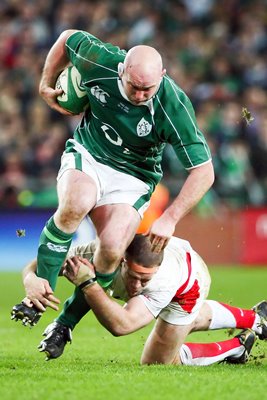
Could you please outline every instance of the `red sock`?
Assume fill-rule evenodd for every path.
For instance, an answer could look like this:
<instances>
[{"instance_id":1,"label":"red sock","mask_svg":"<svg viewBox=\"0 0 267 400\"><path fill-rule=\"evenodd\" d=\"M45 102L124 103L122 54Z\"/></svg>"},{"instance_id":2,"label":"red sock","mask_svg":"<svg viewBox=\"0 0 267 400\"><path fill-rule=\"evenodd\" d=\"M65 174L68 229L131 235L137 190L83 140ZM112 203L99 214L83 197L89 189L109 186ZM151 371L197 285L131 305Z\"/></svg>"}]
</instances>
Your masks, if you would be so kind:
<instances>
[{"instance_id":1,"label":"red sock","mask_svg":"<svg viewBox=\"0 0 267 400\"><path fill-rule=\"evenodd\" d=\"M228 305L229 304L220 303L221 305L230 311L233 315L236 321L236 328L240 329L247 328L252 328L255 320L255 316L256 314L254 310L250 310L244 309L239 308Z\"/></svg>"},{"instance_id":2,"label":"red sock","mask_svg":"<svg viewBox=\"0 0 267 400\"><path fill-rule=\"evenodd\" d=\"M207 304L208 304L212 311L212 319L210 324L209 329L234 328L242 329L247 328L253 328L256 316L255 311L240 308L231 306L227 304L218 302L213 300L206 300Z\"/></svg>"},{"instance_id":3,"label":"red sock","mask_svg":"<svg viewBox=\"0 0 267 400\"><path fill-rule=\"evenodd\" d=\"M244 351L244 346L240 344L239 338L233 338L228 340L219 342L209 343L186 343L181 347L180 354L181 360L183 364L188 365L209 365L223 360L227 357L232 356L240 356Z\"/></svg>"}]
</instances>

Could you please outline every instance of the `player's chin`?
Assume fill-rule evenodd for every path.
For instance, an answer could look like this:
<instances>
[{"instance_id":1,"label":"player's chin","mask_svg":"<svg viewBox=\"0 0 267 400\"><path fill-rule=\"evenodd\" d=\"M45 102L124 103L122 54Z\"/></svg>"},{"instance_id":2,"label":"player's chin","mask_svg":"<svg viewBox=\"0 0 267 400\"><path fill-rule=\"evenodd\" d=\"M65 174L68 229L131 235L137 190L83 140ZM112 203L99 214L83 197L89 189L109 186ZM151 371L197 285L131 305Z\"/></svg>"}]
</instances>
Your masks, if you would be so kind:
<instances>
[{"instance_id":1,"label":"player's chin","mask_svg":"<svg viewBox=\"0 0 267 400\"><path fill-rule=\"evenodd\" d=\"M132 104L136 106L140 106L144 104L144 101L140 101L132 99L130 99Z\"/></svg>"},{"instance_id":2,"label":"player's chin","mask_svg":"<svg viewBox=\"0 0 267 400\"><path fill-rule=\"evenodd\" d=\"M130 298L135 296L139 295L141 291L139 290L128 290L128 294Z\"/></svg>"}]
</instances>

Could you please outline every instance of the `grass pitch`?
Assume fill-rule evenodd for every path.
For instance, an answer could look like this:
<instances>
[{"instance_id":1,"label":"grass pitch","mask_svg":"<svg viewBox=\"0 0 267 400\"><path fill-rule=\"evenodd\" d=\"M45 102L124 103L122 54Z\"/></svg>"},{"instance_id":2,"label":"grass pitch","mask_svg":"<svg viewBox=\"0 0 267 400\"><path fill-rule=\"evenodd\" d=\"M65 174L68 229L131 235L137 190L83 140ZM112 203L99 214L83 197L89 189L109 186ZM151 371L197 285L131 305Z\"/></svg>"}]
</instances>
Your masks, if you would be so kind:
<instances>
[{"instance_id":1,"label":"grass pitch","mask_svg":"<svg viewBox=\"0 0 267 400\"><path fill-rule=\"evenodd\" d=\"M71 400L75 399L140 400L171 400L175 399L202 400L212 399L224 400L229 399L256 400L266 398L267 388L266 378L267 374L267 342L258 341L254 347L251 360L245 365L215 365L207 367L160 366L139 366L139 360L143 345L152 325L126 337L115 338L101 327L91 312L86 316L73 333L73 343L67 346L63 356L56 360L45 362L43 353L39 353L37 349L44 328L57 314L49 309L34 328L30 329L10 320L10 309L23 298L24 293L19 273L0 273L0 399L5 400ZM267 297L266 287L267 277L267 268L218 267L210 269L212 277L212 287L209 298L229 303L233 305L250 308L259 301ZM228 339L229 333L225 330L191 334L188 341L208 342ZM58 284L57 295L63 300L72 293L73 286L61 277Z\"/></svg>"}]
</instances>

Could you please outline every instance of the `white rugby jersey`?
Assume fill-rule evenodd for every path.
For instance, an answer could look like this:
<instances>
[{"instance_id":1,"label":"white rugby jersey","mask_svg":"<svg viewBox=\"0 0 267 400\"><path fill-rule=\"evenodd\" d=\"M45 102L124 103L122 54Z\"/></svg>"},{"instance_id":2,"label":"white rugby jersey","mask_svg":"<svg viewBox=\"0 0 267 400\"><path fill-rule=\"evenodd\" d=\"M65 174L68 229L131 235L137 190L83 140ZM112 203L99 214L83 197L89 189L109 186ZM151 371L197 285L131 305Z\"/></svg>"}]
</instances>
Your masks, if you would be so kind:
<instances>
[{"instance_id":1,"label":"white rugby jersey","mask_svg":"<svg viewBox=\"0 0 267 400\"><path fill-rule=\"evenodd\" d=\"M162 310L171 303L178 303L186 312L190 313L196 302L199 296L201 284L198 279L198 274L205 264L195 251L192 248L189 242L180 238L172 237L169 242L164 251L164 256L163 261L158 270L146 286L142 290L141 294L138 295L143 301L154 317L157 317ZM118 267L118 272L113 281L108 291L111 296L128 302L129 298L120 272L123 264ZM75 255L79 255L90 260L96 247L93 241L88 246L78 246L70 250L70 256Z\"/></svg>"}]
</instances>

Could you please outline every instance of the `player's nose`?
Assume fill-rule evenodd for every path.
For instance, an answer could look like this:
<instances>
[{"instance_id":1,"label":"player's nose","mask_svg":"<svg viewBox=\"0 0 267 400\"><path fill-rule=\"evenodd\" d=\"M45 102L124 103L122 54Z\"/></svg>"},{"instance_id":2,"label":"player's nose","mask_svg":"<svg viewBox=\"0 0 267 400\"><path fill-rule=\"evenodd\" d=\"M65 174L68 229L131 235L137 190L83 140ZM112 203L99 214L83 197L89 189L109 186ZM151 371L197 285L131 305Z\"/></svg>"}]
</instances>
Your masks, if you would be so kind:
<instances>
[{"instance_id":1,"label":"player's nose","mask_svg":"<svg viewBox=\"0 0 267 400\"><path fill-rule=\"evenodd\" d=\"M143 91L138 90L140 91L136 91L135 96L136 101L142 102L143 101L146 99L145 94L145 92Z\"/></svg>"}]
</instances>

